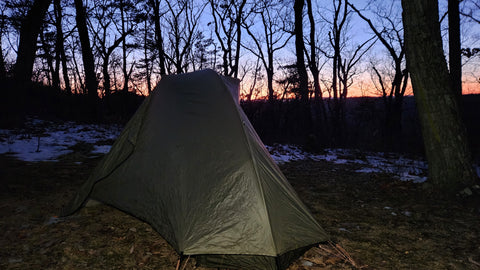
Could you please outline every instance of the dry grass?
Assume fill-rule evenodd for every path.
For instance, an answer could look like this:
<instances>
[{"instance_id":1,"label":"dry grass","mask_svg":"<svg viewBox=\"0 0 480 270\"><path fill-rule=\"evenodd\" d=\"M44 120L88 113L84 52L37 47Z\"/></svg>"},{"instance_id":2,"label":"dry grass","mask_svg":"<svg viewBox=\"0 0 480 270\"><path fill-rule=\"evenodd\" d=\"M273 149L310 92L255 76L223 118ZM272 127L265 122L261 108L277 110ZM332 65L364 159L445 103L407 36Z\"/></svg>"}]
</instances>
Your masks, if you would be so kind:
<instances>
[{"instance_id":1,"label":"dry grass","mask_svg":"<svg viewBox=\"0 0 480 270\"><path fill-rule=\"evenodd\" d=\"M286 164L282 168L296 190L318 220L332 237L334 244L312 248L290 266L289 270L317 269L479 269L480 253L480 215L478 210L459 201L439 201L426 196L422 186L393 180L389 175L362 174L354 173L354 168L342 165L334 165L324 162L304 161ZM148 224L113 208L103 205L84 208L76 215L60 220L53 218L70 198L98 161L77 153L65 157L62 161L45 163L26 163L0 155L0 248L0 269L176 269L178 261L177 253ZM207 269L195 267L195 259L191 258L178 265L179 269Z\"/></svg>"}]
</instances>

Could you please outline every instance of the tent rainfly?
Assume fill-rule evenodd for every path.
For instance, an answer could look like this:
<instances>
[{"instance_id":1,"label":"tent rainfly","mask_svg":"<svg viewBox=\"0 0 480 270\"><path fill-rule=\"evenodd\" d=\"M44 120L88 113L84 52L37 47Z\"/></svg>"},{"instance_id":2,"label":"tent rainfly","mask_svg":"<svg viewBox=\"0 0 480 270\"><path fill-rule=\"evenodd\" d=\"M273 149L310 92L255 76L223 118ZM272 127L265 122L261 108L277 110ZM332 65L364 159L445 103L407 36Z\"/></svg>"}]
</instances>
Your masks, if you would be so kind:
<instances>
[{"instance_id":1,"label":"tent rainfly","mask_svg":"<svg viewBox=\"0 0 480 270\"><path fill-rule=\"evenodd\" d=\"M64 210L63 216L73 214L91 198L115 207L147 222L181 254L194 256L199 264L203 266L239 269L284 269L311 246L328 239L327 234L308 211L269 154L238 103L239 80L224 77L209 69L186 74L165 76L136 112L114 144L108 154L104 157L74 198Z\"/></svg>"}]
</instances>

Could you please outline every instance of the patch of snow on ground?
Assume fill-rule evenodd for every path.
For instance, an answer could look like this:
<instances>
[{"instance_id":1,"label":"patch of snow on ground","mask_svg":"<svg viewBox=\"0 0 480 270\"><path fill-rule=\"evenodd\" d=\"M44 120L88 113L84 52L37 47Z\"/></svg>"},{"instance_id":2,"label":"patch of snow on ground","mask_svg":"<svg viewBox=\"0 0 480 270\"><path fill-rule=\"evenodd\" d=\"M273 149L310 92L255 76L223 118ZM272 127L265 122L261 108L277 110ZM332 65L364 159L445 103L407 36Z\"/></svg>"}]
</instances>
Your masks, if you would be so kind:
<instances>
[{"instance_id":1,"label":"patch of snow on ground","mask_svg":"<svg viewBox=\"0 0 480 270\"><path fill-rule=\"evenodd\" d=\"M105 154L109 152L111 148L111 145L94 145L94 151L93 149L92 153L97 154Z\"/></svg>"},{"instance_id":2,"label":"patch of snow on ground","mask_svg":"<svg viewBox=\"0 0 480 270\"><path fill-rule=\"evenodd\" d=\"M296 146L292 145L280 145L270 146L266 145L267 150L269 151L272 157L275 161L276 162L280 164L292 161L303 160L307 158L308 153L305 152Z\"/></svg>"},{"instance_id":3,"label":"patch of snow on ground","mask_svg":"<svg viewBox=\"0 0 480 270\"><path fill-rule=\"evenodd\" d=\"M47 121L36 119L29 119L26 124L26 128L22 130L0 130L0 154L9 154L19 159L32 162L45 161L55 161L61 156L73 152L69 148L80 142L94 144L95 149L92 153L106 153L110 149L110 145L102 145L102 142L106 142L114 140L120 134L120 127L112 125L91 125L77 124L73 122L66 122L62 124L57 124Z\"/></svg>"},{"instance_id":4,"label":"patch of snow on ground","mask_svg":"<svg viewBox=\"0 0 480 270\"><path fill-rule=\"evenodd\" d=\"M427 164L423 161L415 160L406 158L398 154L391 153L387 154L377 153L365 153L357 151L345 149L326 149L324 154L316 154L308 153L295 146L289 145L277 145L273 146L267 146L267 148L276 162L280 164L292 161L309 159L317 161L324 161L331 162L335 164L354 164L363 166L354 172L365 173L385 173L392 174L398 179L406 181L412 181L416 183L421 183L426 181L426 176ZM359 153L363 158L358 158Z\"/></svg>"}]
</instances>

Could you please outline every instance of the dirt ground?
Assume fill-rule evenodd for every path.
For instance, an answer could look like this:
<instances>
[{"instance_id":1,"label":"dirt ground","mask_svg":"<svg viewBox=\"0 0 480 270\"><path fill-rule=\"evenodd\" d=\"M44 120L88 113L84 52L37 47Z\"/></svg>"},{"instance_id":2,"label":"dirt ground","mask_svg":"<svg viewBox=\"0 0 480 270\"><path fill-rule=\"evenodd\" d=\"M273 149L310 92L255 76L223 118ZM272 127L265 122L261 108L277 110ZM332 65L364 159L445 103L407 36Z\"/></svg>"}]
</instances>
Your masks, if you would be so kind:
<instances>
[{"instance_id":1,"label":"dirt ground","mask_svg":"<svg viewBox=\"0 0 480 270\"><path fill-rule=\"evenodd\" d=\"M281 168L299 195L332 238L332 242L344 249L351 258L351 262L337 257L332 247L327 244L312 248L290 266L290 270L313 269L480 269L480 213L474 204L459 199L441 200L426 195L424 185L398 181L388 175L354 173L355 167L319 161L298 161L282 165ZM56 162L27 163L0 154L0 269L175 269L178 261L177 254L149 225L116 209L103 205L83 208L79 213L65 219L54 218L85 179L98 161L89 157L87 152L77 151ZM180 269L207 269L195 266L195 258L183 258Z\"/></svg>"}]
</instances>

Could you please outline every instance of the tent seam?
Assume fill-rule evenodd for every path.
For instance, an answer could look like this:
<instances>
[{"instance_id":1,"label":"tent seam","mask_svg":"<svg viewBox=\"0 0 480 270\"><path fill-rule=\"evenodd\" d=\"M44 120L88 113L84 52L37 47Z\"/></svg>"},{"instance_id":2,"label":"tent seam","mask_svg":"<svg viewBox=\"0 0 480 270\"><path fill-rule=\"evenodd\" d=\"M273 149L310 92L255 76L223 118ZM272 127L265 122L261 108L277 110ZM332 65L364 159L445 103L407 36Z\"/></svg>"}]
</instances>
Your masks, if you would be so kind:
<instances>
[{"instance_id":1,"label":"tent seam","mask_svg":"<svg viewBox=\"0 0 480 270\"><path fill-rule=\"evenodd\" d=\"M225 83L220 76L220 75L215 72L216 75L220 80L223 85L224 92L225 90L230 97L229 101L234 103L235 110L237 111L236 117L240 122L243 133L243 138L247 145L249 150L249 155L252 162L256 177L257 177L257 185L259 189L261 198L262 198L264 208L267 215L270 233L270 237L273 245L275 254L274 257L279 256L277 246L274 239L271 219L268 207L266 203L265 197L263 191L263 186L260 182L260 177L258 171L257 165L257 161L252 153L253 151L251 144L246 133L246 126L245 121L240 116L245 114L239 111L241 108L239 104L233 100L233 96L229 92ZM273 256L271 255L263 255L266 256Z\"/></svg>"}]
</instances>

